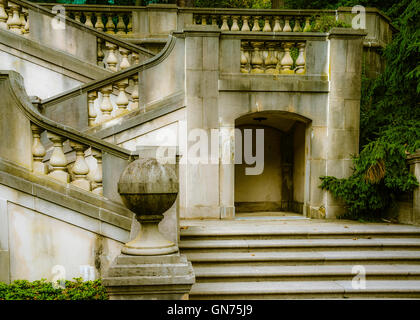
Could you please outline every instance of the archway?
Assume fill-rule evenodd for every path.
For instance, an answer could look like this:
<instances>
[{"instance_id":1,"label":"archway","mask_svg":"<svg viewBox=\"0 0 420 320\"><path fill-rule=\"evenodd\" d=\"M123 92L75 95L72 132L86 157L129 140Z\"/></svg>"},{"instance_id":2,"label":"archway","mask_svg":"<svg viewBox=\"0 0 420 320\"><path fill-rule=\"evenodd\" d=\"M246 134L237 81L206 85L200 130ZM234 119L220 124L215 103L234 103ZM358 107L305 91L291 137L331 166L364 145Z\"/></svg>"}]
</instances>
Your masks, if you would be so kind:
<instances>
[{"instance_id":1,"label":"archway","mask_svg":"<svg viewBox=\"0 0 420 320\"><path fill-rule=\"evenodd\" d=\"M294 114L283 112L265 111L245 115L235 120L235 190L234 194L235 202L235 212L239 213L270 212L279 212L302 213L305 200L305 177L306 173L305 166L307 150L306 145L306 129L310 120ZM264 168L260 174L249 174L245 168L256 167L257 164L246 163L245 158L250 149L250 144L252 144L252 155L256 158L258 149L263 150L264 154ZM261 144L261 140L257 140L258 134L263 137L263 147L258 148L257 144ZM246 139L246 131L248 130L248 142ZM249 141L250 132L252 136L252 142Z\"/></svg>"}]
</instances>

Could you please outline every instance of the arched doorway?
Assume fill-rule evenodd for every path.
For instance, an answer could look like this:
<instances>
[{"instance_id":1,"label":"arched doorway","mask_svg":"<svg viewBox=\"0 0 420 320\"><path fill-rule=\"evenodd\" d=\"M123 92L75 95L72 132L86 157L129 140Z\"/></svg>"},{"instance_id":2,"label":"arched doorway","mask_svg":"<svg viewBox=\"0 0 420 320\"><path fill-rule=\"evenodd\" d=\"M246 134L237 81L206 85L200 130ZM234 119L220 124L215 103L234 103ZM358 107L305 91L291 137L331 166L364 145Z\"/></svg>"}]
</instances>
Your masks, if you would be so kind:
<instances>
[{"instance_id":1,"label":"arched doorway","mask_svg":"<svg viewBox=\"0 0 420 320\"><path fill-rule=\"evenodd\" d=\"M306 131L309 120L300 116L283 112L265 111L245 115L235 120L235 190L234 194L235 202L235 212L239 213L268 212L279 212L302 213L305 200L305 187L306 137ZM247 168L254 167L258 164L245 163L246 152L249 152L251 143L253 156L256 157L258 150L264 153L264 170L258 174L247 174ZM252 133L252 140L248 139Z\"/></svg>"}]
</instances>

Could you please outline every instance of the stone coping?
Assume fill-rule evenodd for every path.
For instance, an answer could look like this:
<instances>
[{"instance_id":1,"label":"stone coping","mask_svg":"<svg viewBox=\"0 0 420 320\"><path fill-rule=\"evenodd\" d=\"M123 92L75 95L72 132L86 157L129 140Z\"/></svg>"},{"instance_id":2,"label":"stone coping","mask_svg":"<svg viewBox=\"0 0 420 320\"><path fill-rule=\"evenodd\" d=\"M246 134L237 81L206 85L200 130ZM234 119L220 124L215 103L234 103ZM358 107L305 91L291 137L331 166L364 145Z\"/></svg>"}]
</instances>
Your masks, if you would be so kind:
<instances>
[{"instance_id":1,"label":"stone coping","mask_svg":"<svg viewBox=\"0 0 420 320\"><path fill-rule=\"evenodd\" d=\"M55 122L42 115L32 104L24 88L23 79L21 75L14 71L8 71L0 70L0 81L7 81L8 83L9 94L13 100L14 99L17 106L24 115L33 123L46 130L80 143L108 153L119 158L127 160L132 160L134 156L131 151L125 149L104 141L96 137L88 135L72 128Z\"/></svg>"},{"instance_id":2,"label":"stone coping","mask_svg":"<svg viewBox=\"0 0 420 320\"><path fill-rule=\"evenodd\" d=\"M255 75L243 74L239 73L237 74L223 74L221 75L218 83L219 91L224 92L228 91L255 92L259 91L268 92L312 92L327 93L330 91L328 77L326 76L315 76L293 75L266 75L268 74Z\"/></svg>"},{"instance_id":3,"label":"stone coping","mask_svg":"<svg viewBox=\"0 0 420 320\"><path fill-rule=\"evenodd\" d=\"M150 57L154 56L154 53L144 48L126 42L121 40L114 36L101 31L99 31L94 28L85 25L75 20L65 16L66 23L67 23L79 29L95 35L97 37L109 42L116 44L121 47ZM26 0L13 0L13 3L15 3L29 9L51 17L57 16L49 10L44 7Z\"/></svg>"},{"instance_id":4,"label":"stone coping","mask_svg":"<svg viewBox=\"0 0 420 320\"><path fill-rule=\"evenodd\" d=\"M131 228L132 218L133 214L121 204L108 199L83 190L72 185L60 182L45 175L34 174L27 169L16 165L4 159L0 158L0 184L7 186L34 197L65 208L82 215L91 218L87 220L95 223L104 223L116 227L128 234ZM75 222L67 221L78 226L97 233L99 231ZM77 218L73 221L85 221L81 218ZM119 241L124 241L127 239L119 239Z\"/></svg>"},{"instance_id":5,"label":"stone coping","mask_svg":"<svg viewBox=\"0 0 420 320\"><path fill-rule=\"evenodd\" d=\"M57 50L53 48L45 46L37 42L27 38L23 38L16 34L0 28L0 44L6 46L2 50L10 54L33 63L78 80L85 82L104 77L112 74L112 72L96 65L81 60L74 56L62 51ZM6 51L8 47L10 50Z\"/></svg>"}]
</instances>

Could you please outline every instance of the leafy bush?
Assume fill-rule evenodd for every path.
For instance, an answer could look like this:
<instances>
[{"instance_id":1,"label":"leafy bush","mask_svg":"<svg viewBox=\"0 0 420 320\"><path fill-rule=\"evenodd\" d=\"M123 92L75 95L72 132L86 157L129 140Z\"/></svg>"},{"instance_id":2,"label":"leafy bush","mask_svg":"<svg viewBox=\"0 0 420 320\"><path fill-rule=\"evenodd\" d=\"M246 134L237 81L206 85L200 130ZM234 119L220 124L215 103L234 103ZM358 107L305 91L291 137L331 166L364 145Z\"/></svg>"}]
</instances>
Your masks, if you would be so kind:
<instances>
[{"instance_id":1,"label":"leafy bush","mask_svg":"<svg viewBox=\"0 0 420 320\"><path fill-rule=\"evenodd\" d=\"M32 282L25 280L17 280L8 285L4 283L0 282L0 300L108 300L108 296L105 288L101 284L101 280L83 282L81 278L75 278L74 281L65 280L65 288L55 288L51 282L48 282L44 279Z\"/></svg>"},{"instance_id":2,"label":"leafy bush","mask_svg":"<svg viewBox=\"0 0 420 320\"><path fill-rule=\"evenodd\" d=\"M312 20L310 27L307 31L312 32L329 32L332 28L336 27L347 28L351 28L351 25L342 21L338 20L336 20L335 16L328 15L324 14L323 14L318 17L319 18L313 17L312 16L311 22Z\"/></svg>"},{"instance_id":3,"label":"leafy bush","mask_svg":"<svg viewBox=\"0 0 420 320\"><path fill-rule=\"evenodd\" d=\"M384 73L373 81L364 81L363 95L361 103L361 151L359 156L354 159L354 173L347 179L338 179L334 177L321 177L321 188L331 191L334 196L341 199L346 203L348 210L346 217L350 218L371 217L381 217L399 195L405 192L411 192L418 184L415 177L409 172L406 162L407 154L415 152L420 146L420 67L419 63L420 45L420 0L405 1L407 5L405 12L394 22L399 26L400 31L385 49L383 55L386 61L386 65Z\"/></svg>"}]
</instances>

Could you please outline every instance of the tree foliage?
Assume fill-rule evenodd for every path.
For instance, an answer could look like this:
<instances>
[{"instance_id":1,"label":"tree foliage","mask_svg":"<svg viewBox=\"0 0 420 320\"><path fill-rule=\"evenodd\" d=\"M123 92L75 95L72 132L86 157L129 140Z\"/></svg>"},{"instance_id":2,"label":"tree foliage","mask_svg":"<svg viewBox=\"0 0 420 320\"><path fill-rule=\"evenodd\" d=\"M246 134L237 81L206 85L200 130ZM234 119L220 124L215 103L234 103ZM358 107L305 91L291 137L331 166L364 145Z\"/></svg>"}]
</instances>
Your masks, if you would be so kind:
<instances>
[{"instance_id":1,"label":"tree foliage","mask_svg":"<svg viewBox=\"0 0 420 320\"><path fill-rule=\"evenodd\" d=\"M383 55L386 60L386 65L384 73L376 79L372 81L364 79L361 107L361 151L359 156L354 159L354 170L352 176L347 179L338 179L334 177L321 177L321 187L332 192L335 197L340 198L345 202L348 208L347 217L359 218L364 217L378 217L385 214L386 210L401 193L412 191L418 184L415 177L409 173L406 163L407 154L415 152L420 146L420 87L419 83L420 73L419 61L420 45L420 0L405 1L406 5L402 14L394 22L401 29L392 42L384 50ZM400 10L400 6L391 5L388 9L396 13Z\"/></svg>"}]
</instances>

